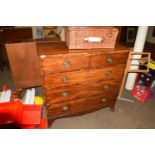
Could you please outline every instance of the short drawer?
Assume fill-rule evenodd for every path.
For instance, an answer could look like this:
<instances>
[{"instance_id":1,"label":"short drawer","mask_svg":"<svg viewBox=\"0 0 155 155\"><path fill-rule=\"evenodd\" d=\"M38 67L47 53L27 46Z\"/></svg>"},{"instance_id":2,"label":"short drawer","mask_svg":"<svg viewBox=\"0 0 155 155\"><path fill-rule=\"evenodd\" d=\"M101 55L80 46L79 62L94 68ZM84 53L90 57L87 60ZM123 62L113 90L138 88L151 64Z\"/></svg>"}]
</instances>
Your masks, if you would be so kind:
<instances>
[{"instance_id":1,"label":"short drawer","mask_svg":"<svg viewBox=\"0 0 155 155\"><path fill-rule=\"evenodd\" d=\"M75 55L62 55L60 56L52 56L45 58L41 59L42 69L42 73L47 73L45 74L50 73L63 72L79 70L83 69L88 68L88 57L85 55L79 55L81 56Z\"/></svg>"},{"instance_id":2,"label":"short drawer","mask_svg":"<svg viewBox=\"0 0 155 155\"><path fill-rule=\"evenodd\" d=\"M113 66L117 64L126 64L127 58L128 58L128 54L126 53L120 53L122 54L118 53L120 54L108 54L102 55L104 54L92 56L89 58L91 59L90 62L90 67L92 68L107 67Z\"/></svg>"}]
</instances>

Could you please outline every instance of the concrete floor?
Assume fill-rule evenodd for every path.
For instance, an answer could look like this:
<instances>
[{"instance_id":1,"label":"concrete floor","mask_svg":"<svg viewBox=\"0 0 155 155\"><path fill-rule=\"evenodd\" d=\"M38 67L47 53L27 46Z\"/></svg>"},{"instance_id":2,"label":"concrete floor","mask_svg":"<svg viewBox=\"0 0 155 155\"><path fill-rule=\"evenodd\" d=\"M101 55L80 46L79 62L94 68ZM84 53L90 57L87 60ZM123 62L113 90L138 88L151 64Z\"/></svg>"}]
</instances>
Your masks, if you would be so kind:
<instances>
[{"instance_id":1,"label":"concrete floor","mask_svg":"<svg viewBox=\"0 0 155 155\"><path fill-rule=\"evenodd\" d=\"M95 112L81 116L71 117L69 118L59 119L54 122L51 127L53 129L154 129L155 127L155 101L153 100L149 100L143 105L135 99L132 95L130 91L128 91L124 90L123 95L123 97L130 99L134 101L134 103L126 102L119 100L118 99L115 110L113 113L109 108L99 110ZM3 72L0 71L0 88L2 84L2 83L6 83L9 87L9 88L13 89L15 88L14 84L10 70L6 70Z\"/></svg>"}]
</instances>

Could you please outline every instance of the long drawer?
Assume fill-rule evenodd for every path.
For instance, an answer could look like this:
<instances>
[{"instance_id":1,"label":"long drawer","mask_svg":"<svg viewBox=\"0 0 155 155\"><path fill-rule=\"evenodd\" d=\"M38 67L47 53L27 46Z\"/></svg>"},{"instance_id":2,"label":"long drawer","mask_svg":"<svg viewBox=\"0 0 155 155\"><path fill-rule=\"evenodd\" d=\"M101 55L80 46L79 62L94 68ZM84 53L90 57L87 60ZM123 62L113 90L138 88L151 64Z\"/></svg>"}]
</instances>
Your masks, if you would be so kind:
<instances>
[{"instance_id":1,"label":"long drawer","mask_svg":"<svg viewBox=\"0 0 155 155\"><path fill-rule=\"evenodd\" d=\"M96 95L94 96L88 97L65 102L61 102L56 104L51 104L47 106L48 114L48 116L52 118L53 117L59 117L72 115L77 114L81 112L92 111L95 109L101 109L99 108L109 107L113 108L115 104L116 100L116 95L100 95Z\"/></svg>"},{"instance_id":2,"label":"long drawer","mask_svg":"<svg viewBox=\"0 0 155 155\"><path fill-rule=\"evenodd\" d=\"M77 70L88 68L88 58L85 54L81 55L69 55L65 54L67 55L60 55L62 56L55 55L50 57L44 58L41 59L42 71L43 74L53 73L60 72L74 71Z\"/></svg>"},{"instance_id":3,"label":"long drawer","mask_svg":"<svg viewBox=\"0 0 155 155\"><path fill-rule=\"evenodd\" d=\"M47 103L52 103L61 102L69 100L71 100L84 97L87 96L91 96L93 95L106 93L108 92L110 94L112 92L118 93L119 89L119 83L114 81L110 81L106 82L100 82L88 85L84 85L74 86L59 88L57 89L45 90L46 102Z\"/></svg>"},{"instance_id":4,"label":"long drawer","mask_svg":"<svg viewBox=\"0 0 155 155\"><path fill-rule=\"evenodd\" d=\"M93 83L99 81L116 80L120 81L122 78L124 71L125 65L120 64L122 65L117 65L114 67L109 67L101 69L95 69L87 71L83 71L69 72L65 73L51 74L47 76L43 76L43 80L45 88L48 89L54 88L58 87L69 86L80 84L86 84Z\"/></svg>"}]
</instances>

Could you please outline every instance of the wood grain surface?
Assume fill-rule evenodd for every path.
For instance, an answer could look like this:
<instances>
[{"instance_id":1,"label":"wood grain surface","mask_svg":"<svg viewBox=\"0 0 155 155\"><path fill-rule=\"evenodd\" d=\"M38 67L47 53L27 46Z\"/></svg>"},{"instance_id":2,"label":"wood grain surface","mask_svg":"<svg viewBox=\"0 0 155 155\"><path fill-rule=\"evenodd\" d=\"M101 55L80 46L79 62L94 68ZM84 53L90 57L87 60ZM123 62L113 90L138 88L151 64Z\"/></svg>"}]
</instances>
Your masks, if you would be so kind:
<instances>
[{"instance_id":1,"label":"wood grain surface","mask_svg":"<svg viewBox=\"0 0 155 155\"><path fill-rule=\"evenodd\" d=\"M37 57L36 45L35 42L29 42L25 43L22 43L6 44L7 53L11 67L12 72L15 83L16 88L26 88L36 86L40 86L41 84L40 71L39 67L39 63Z\"/></svg>"}]
</instances>

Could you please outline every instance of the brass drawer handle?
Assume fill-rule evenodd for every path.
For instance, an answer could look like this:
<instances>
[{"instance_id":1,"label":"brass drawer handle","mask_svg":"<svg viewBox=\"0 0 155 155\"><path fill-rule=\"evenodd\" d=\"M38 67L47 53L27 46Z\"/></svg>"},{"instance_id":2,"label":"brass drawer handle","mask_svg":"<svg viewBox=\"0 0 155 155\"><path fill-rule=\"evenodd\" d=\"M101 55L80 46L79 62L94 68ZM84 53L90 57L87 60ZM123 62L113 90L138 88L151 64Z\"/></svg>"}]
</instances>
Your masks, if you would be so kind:
<instances>
[{"instance_id":1,"label":"brass drawer handle","mask_svg":"<svg viewBox=\"0 0 155 155\"><path fill-rule=\"evenodd\" d=\"M105 85L104 87L103 85L104 90L109 90L109 86Z\"/></svg>"},{"instance_id":2,"label":"brass drawer handle","mask_svg":"<svg viewBox=\"0 0 155 155\"><path fill-rule=\"evenodd\" d=\"M112 71L108 71L107 70L106 75L111 76L112 75Z\"/></svg>"},{"instance_id":3,"label":"brass drawer handle","mask_svg":"<svg viewBox=\"0 0 155 155\"><path fill-rule=\"evenodd\" d=\"M103 98L102 101L104 103L108 100L105 98Z\"/></svg>"},{"instance_id":4,"label":"brass drawer handle","mask_svg":"<svg viewBox=\"0 0 155 155\"><path fill-rule=\"evenodd\" d=\"M69 61L65 60L63 64L64 67L69 67L70 65Z\"/></svg>"},{"instance_id":5,"label":"brass drawer handle","mask_svg":"<svg viewBox=\"0 0 155 155\"><path fill-rule=\"evenodd\" d=\"M62 77L61 81L64 82L68 82L69 80L70 79L66 77Z\"/></svg>"},{"instance_id":6,"label":"brass drawer handle","mask_svg":"<svg viewBox=\"0 0 155 155\"><path fill-rule=\"evenodd\" d=\"M63 105L62 110L65 111L69 110L69 106L64 106Z\"/></svg>"},{"instance_id":7,"label":"brass drawer handle","mask_svg":"<svg viewBox=\"0 0 155 155\"><path fill-rule=\"evenodd\" d=\"M108 56L107 58L107 62L112 63L113 61L113 57L112 56Z\"/></svg>"},{"instance_id":8,"label":"brass drawer handle","mask_svg":"<svg viewBox=\"0 0 155 155\"><path fill-rule=\"evenodd\" d=\"M68 96L70 94L68 92L64 92L60 95L63 97Z\"/></svg>"}]
</instances>

